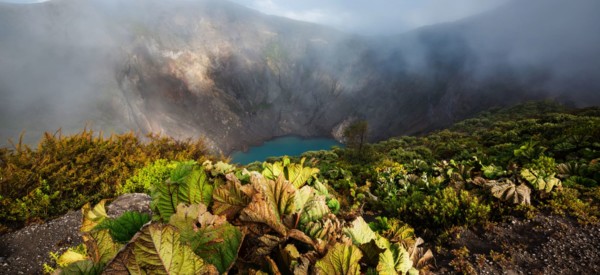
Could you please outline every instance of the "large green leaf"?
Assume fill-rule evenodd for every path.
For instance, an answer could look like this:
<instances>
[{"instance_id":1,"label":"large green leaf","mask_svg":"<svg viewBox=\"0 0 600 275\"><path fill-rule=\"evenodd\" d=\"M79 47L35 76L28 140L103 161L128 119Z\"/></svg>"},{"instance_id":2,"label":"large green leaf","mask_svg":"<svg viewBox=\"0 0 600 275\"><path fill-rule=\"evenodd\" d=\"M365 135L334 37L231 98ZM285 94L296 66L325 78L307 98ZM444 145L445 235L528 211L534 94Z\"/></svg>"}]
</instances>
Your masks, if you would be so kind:
<instances>
[{"instance_id":1,"label":"large green leaf","mask_svg":"<svg viewBox=\"0 0 600 275\"><path fill-rule=\"evenodd\" d=\"M301 188L310 178L319 173L319 169L310 167L304 167L305 158L302 158L300 164L291 164L287 165L284 169L284 173L289 182L297 188Z\"/></svg>"},{"instance_id":2,"label":"large green leaf","mask_svg":"<svg viewBox=\"0 0 600 275\"><path fill-rule=\"evenodd\" d=\"M153 187L152 194L152 198L151 207L152 211L155 215L154 217L166 222L169 220L170 216L174 214L176 210L177 205L179 204L178 193L179 183L168 180L165 182L157 185Z\"/></svg>"},{"instance_id":3,"label":"large green leaf","mask_svg":"<svg viewBox=\"0 0 600 275\"><path fill-rule=\"evenodd\" d=\"M263 169L262 174L265 178L273 180L277 179L283 172L284 170L284 166L289 164L290 162L289 158L285 157L284 156L283 162L267 163L268 162L263 163Z\"/></svg>"},{"instance_id":4,"label":"large green leaf","mask_svg":"<svg viewBox=\"0 0 600 275\"><path fill-rule=\"evenodd\" d=\"M377 239L377 235L375 233L364 220L362 217L358 217L352 222L350 227L345 227L343 230L346 235L351 238L354 244L358 245L367 243L374 239Z\"/></svg>"},{"instance_id":5,"label":"large green leaf","mask_svg":"<svg viewBox=\"0 0 600 275\"><path fill-rule=\"evenodd\" d=\"M521 170L521 176L534 186L535 189L546 192L547 193L551 192L554 187L561 187L561 181L557 178L555 178L555 173L547 173L543 171L538 170L526 169Z\"/></svg>"},{"instance_id":6,"label":"large green leaf","mask_svg":"<svg viewBox=\"0 0 600 275\"><path fill-rule=\"evenodd\" d=\"M319 172L319 168L304 167L305 158L302 158L300 164L291 163L289 157L284 157L282 162L276 162L272 164L268 163L263 163L263 169L262 173L265 178L273 180L277 179L282 173L288 181L296 188L300 188L305 185L308 180Z\"/></svg>"},{"instance_id":7,"label":"large green leaf","mask_svg":"<svg viewBox=\"0 0 600 275\"><path fill-rule=\"evenodd\" d=\"M220 273L226 273L231 267L235 261L243 239L243 233L236 227L229 224L224 216L212 215L203 204L187 206L180 204L176 214L171 216L170 223L180 229L183 242L189 244L193 251L207 262L216 266Z\"/></svg>"},{"instance_id":8,"label":"large green leaf","mask_svg":"<svg viewBox=\"0 0 600 275\"><path fill-rule=\"evenodd\" d=\"M241 211L240 220L248 222L264 223L285 237L287 234L287 229L283 222L284 216L290 214L294 211L295 205L295 196L296 190L281 174L276 181L271 180L267 180L261 175L257 173L252 173L250 180L255 192L252 198L252 202L245 208Z\"/></svg>"},{"instance_id":9,"label":"large green leaf","mask_svg":"<svg viewBox=\"0 0 600 275\"><path fill-rule=\"evenodd\" d=\"M151 220L150 215L143 213L129 211L124 213L119 217L115 219L108 219L104 221L93 229L96 230L108 229L113 240L122 243L126 243L130 241L133 236L137 233L142 226Z\"/></svg>"},{"instance_id":10,"label":"large green leaf","mask_svg":"<svg viewBox=\"0 0 600 275\"><path fill-rule=\"evenodd\" d=\"M297 190L297 191L295 195L295 212L299 213L303 210L305 205L309 200L315 194L315 190L309 186L305 186Z\"/></svg>"},{"instance_id":11,"label":"large green leaf","mask_svg":"<svg viewBox=\"0 0 600 275\"><path fill-rule=\"evenodd\" d=\"M214 266L206 263L199 257L195 255L191 248L185 245L180 242L180 236L176 228L170 225L156 224L149 224L143 228L125 248L119 252L113 260L108 264L106 273L113 274L120 272L127 272L131 274L217 274L218 272Z\"/></svg>"},{"instance_id":12,"label":"large green leaf","mask_svg":"<svg viewBox=\"0 0 600 275\"><path fill-rule=\"evenodd\" d=\"M389 244L389 248L379 255L379 263L377 266L377 270L378 274L384 275L388 275L405 274L412 268L412 262L410 259L409 253L398 243Z\"/></svg>"},{"instance_id":13,"label":"large green leaf","mask_svg":"<svg viewBox=\"0 0 600 275\"><path fill-rule=\"evenodd\" d=\"M358 247L341 243L337 243L332 247L322 259L318 260L315 266L322 274L360 274L360 266L359 262L363 255Z\"/></svg>"},{"instance_id":14,"label":"large green leaf","mask_svg":"<svg viewBox=\"0 0 600 275\"><path fill-rule=\"evenodd\" d=\"M322 219L322 218L330 213L330 210L327 204L324 196L312 195L305 204L300 215L300 224L303 225L309 222L317 221Z\"/></svg>"},{"instance_id":15,"label":"large green leaf","mask_svg":"<svg viewBox=\"0 0 600 275\"><path fill-rule=\"evenodd\" d=\"M108 216L105 209L105 204L107 200L102 200L92 208L89 203L85 204L82 208L82 224L80 230L82 232L87 232L91 230L96 226L105 220Z\"/></svg>"},{"instance_id":16,"label":"large green leaf","mask_svg":"<svg viewBox=\"0 0 600 275\"><path fill-rule=\"evenodd\" d=\"M104 263L95 263L90 260L83 260L72 263L65 267L61 269L60 274L71 275L96 275L102 274L104 267Z\"/></svg>"},{"instance_id":17,"label":"large green leaf","mask_svg":"<svg viewBox=\"0 0 600 275\"><path fill-rule=\"evenodd\" d=\"M246 185L242 186L238 179L232 174L228 174L227 177L228 180L226 184L220 186L213 191L213 199L214 203L212 207L213 213L217 215L225 215L230 221L245 207L251 202L251 197L252 189L252 185Z\"/></svg>"},{"instance_id":18,"label":"large green leaf","mask_svg":"<svg viewBox=\"0 0 600 275\"><path fill-rule=\"evenodd\" d=\"M157 214L163 222L168 222L169 218L176 212L176 208L179 203L191 204L200 203L207 205L211 203L212 199L213 187L208 180L205 172L203 168L197 165L190 166L189 164L183 163L178 166L172 173L170 179L163 183L159 184L153 188L152 193L153 200L151 205L153 212Z\"/></svg>"},{"instance_id":19,"label":"large green leaf","mask_svg":"<svg viewBox=\"0 0 600 275\"><path fill-rule=\"evenodd\" d=\"M209 206L212 200L213 187L208 181L206 173L202 167L195 166L189 175L184 179L183 183L179 187L179 198L180 202L191 204L202 203Z\"/></svg>"}]
</instances>

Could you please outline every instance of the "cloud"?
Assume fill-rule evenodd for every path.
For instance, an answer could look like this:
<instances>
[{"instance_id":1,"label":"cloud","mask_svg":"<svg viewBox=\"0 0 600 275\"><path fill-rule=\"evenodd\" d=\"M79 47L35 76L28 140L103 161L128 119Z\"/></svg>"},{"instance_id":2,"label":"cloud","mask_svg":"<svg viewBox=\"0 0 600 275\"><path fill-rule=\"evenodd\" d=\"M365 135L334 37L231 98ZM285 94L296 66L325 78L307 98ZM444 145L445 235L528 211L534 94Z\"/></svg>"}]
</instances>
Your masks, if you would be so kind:
<instances>
[{"instance_id":1,"label":"cloud","mask_svg":"<svg viewBox=\"0 0 600 275\"><path fill-rule=\"evenodd\" d=\"M50 0L0 0L0 3L9 3L22 4L26 4L41 3L49 1Z\"/></svg>"},{"instance_id":2,"label":"cloud","mask_svg":"<svg viewBox=\"0 0 600 275\"><path fill-rule=\"evenodd\" d=\"M380 0L375 1L353 0L334 0L330 1L310 0L297 1L289 0L231 0L238 3L265 13L284 17L327 25L346 31L367 34L394 34L427 25L457 20L466 17L494 8L509 1L507 0Z\"/></svg>"}]
</instances>

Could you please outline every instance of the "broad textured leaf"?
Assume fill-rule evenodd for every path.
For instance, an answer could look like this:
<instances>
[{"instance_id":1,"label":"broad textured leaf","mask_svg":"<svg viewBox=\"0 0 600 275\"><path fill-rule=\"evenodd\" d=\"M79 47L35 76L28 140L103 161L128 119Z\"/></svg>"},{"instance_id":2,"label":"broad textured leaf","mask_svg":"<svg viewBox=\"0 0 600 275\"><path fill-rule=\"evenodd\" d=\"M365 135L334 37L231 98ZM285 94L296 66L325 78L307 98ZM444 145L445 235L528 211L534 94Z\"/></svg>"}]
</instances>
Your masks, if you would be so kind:
<instances>
[{"instance_id":1,"label":"broad textured leaf","mask_svg":"<svg viewBox=\"0 0 600 275\"><path fill-rule=\"evenodd\" d=\"M313 187L315 191L318 195L327 196L329 195L329 191L327 190L327 186L319 181L317 180L316 180L313 185Z\"/></svg>"},{"instance_id":2,"label":"broad textured leaf","mask_svg":"<svg viewBox=\"0 0 600 275\"><path fill-rule=\"evenodd\" d=\"M247 250L245 251L245 255L241 255L246 261L255 262L264 260L264 256L270 255L274 250L276 248L286 240L284 237L280 237L268 234L263 235L259 236L254 235L248 238L248 242L252 246Z\"/></svg>"},{"instance_id":3,"label":"broad textured leaf","mask_svg":"<svg viewBox=\"0 0 600 275\"><path fill-rule=\"evenodd\" d=\"M212 264L218 269L220 273L226 273L231 267L235 261L243 239L243 233L237 228L228 223L224 216L213 215L207 211L205 204L187 206L182 205L178 206L178 210L176 214L171 217L170 223L180 229L181 233L181 239L184 243L188 243L194 252L208 263Z\"/></svg>"},{"instance_id":4,"label":"broad textured leaf","mask_svg":"<svg viewBox=\"0 0 600 275\"><path fill-rule=\"evenodd\" d=\"M383 253L387 249L381 247L377 243L375 239L372 239L372 240L366 243L359 245L359 247L363 253L363 254L365 258L365 262L369 264L371 266L375 266L378 264L379 260L379 254Z\"/></svg>"},{"instance_id":5,"label":"broad textured leaf","mask_svg":"<svg viewBox=\"0 0 600 275\"><path fill-rule=\"evenodd\" d=\"M543 191L547 193L551 192L554 187L561 187L561 182L559 179L555 178L555 174L547 174L542 171L536 171L529 169L523 169L521 172L521 176L529 182L538 190Z\"/></svg>"},{"instance_id":6,"label":"broad textured leaf","mask_svg":"<svg viewBox=\"0 0 600 275\"><path fill-rule=\"evenodd\" d=\"M415 235L414 233L414 229L407 224L402 223L397 219L390 219L389 225L390 225L389 229L382 233L383 237L387 238L391 242L398 242L402 243L406 247L408 247L414 243L414 239Z\"/></svg>"},{"instance_id":7,"label":"broad textured leaf","mask_svg":"<svg viewBox=\"0 0 600 275\"><path fill-rule=\"evenodd\" d=\"M295 195L295 210L294 212L300 213L304 208L305 204L308 202L311 197L315 195L315 193L314 189L309 186L304 186L297 191Z\"/></svg>"},{"instance_id":8,"label":"broad textured leaf","mask_svg":"<svg viewBox=\"0 0 600 275\"><path fill-rule=\"evenodd\" d=\"M490 191L493 196L501 200L510 202L514 204L530 204L530 199L531 189L523 184L516 186L512 181L508 181L500 182L492 181L487 184L491 186Z\"/></svg>"},{"instance_id":9,"label":"broad textured leaf","mask_svg":"<svg viewBox=\"0 0 600 275\"><path fill-rule=\"evenodd\" d=\"M405 274L412 268L412 260L411 262L408 252L399 244L395 243L390 245L389 249L379 255L379 263L377 266L377 270L378 274L384 275L388 275Z\"/></svg>"},{"instance_id":10,"label":"broad textured leaf","mask_svg":"<svg viewBox=\"0 0 600 275\"><path fill-rule=\"evenodd\" d=\"M315 244L313 240L307 235L303 232L297 229L290 229L288 233L288 238L292 238L299 241L309 245L314 246Z\"/></svg>"},{"instance_id":11,"label":"broad textured leaf","mask_svg":"<svg viewBox=\"0 0 600 275\"><path fill-rule=\"evenodd\" d=\"M302 231L307 235L316 240L320 239L323 240L331 240L337 238L341 231L342 225L339 220L335 219L326 219L314 222L310 222L305 225L301 227Z\"/></svg>"},{"instance_id":12,"label":"broad textured leaf","mask_svg":"<svg viewBox=\"0 0 600 275\"><path fill-rule=\"evenodd\" d=\"M218 272L214 266L206 263L199 257L187 246L183 245L180 241L180 236L176 228L170 225L154 224L149 224L142 229L127 246L127 248L119 252L113 261L108 265L107 270L111 271L125 270L135 274L139 272L142 274L152 273L153 274L217 274Z\"/></svg>"},{"instance_id":13,"label":"broad textured leaf","mask_svg":"<svg viewBox=\"0 0 600 275\"><path fill-rule=\"evenodd\" d=\"M251 186L249 185L242 186L238 179L232 174L227 175L228 180L226 184L215 189L213 193L213 199L214 203L212 207L213 213L217 215L225 215L230 221L245 207L251 202L251 197L245 192L250 192Z\"/></svg>"},{"instance_id":14,"label":"broad textured leaf","mask_svg":"<svg viewBox=\"0 0 600 275\"><path fill-rule=\"evenodd\" d=\"M362 217L358 217L351 223L350 227L345 227L343 230L346 235L351 238L354 244L358 245L362 244L367 243L374 239L378 239L375 233L364 220Z\"/></svg>"},{"instance_id":15,"label":"broad textured leaf","mask_svg":"<svg viewBox=\"0 0 600 275\"><path fill-rule=\"evenodd\" d=\"M104 268L104 264L100 263L95 263L90 260L84 260L82 261L74 262L63 268L61 270L60 274L71 275L91 275L102 274Z\"/></svg>"},{"instance_id":16,"label":"broad textured leaf","mask_svg":"<svg viewBox=\"0 0 600 275\"><path fill-rule=\"evenodd\" d=\"M178 193L179 183L168 180L162 183L155 186L152 192L152 197L153 199L151 205L152 212L157 215L154 216L158 218L164 222L168 222L169 218L176 212L176 207L180 202L178 198Z\"/></svg>"},{"instance_id":17,"label":"broad textured leaf","mask_svg":"<svg viewBox=\"0 0 600 275\"><path fill-rule=\"evenodd\" d=\"M200 214L201 209L200 205L196 204L188 206L182 203L177 206L177 210L175 214L170 217L169 224L173 225L178 229L182 239L188 239L192 237L195 233L196 223Z\"/></svg>"},{"instance_id":18,"label":"broad textured leaf","mask_svg":"<svg viewBox=\"0 0 600 275\"><path fill-rule=\"evenodd\" d=\"M129 211L124 213L119 217L115 219L108 219L103 222L93 229L96 230L108 229L113 240L122 243L126 243L130 241L133 236L137 233L142 226L151 220L150 215L143 213Z\"/></svg>"},{"instance_id":19,"label":"broad textured leaf","mask_svg":"<svg viewBox=\"0 0 600 275\"><path fill-rule=\"evenodd\" d=\"M305 158L302 158L300 164L290 164L284 167L284 173L289 182L297 188L300 188L305 185L308 180L313 176L319 173L319 169L310 167L304 167Z\"/></svg>"},{"instance_id":20,"label":"broad textured leaf","mask_svg":"<svg viewBox=\"0 0 600 275\"><path fill-rule=\"evenodd\" d=\"M89 203L85 204L82 208L82 225L80 229L81 232L87 232L91 230L96 226L105 220L108 216L105 209L105 204L107 200L102 200L92 208Z\"/></svg>"},{"instance_id":21,"label":"broad textured leaf","mask_svg":"<svg viewBox=\"0 0 600 275\"><path fill-rule=\"evenodd\" d=\"M338 243L332 247L322 259L318 260L315 266L322 274L360 274L360 266L359 262L363 255L359 248L353 245L349 245Z\"/></svg>"},{"instance_id":22,"label":"broad textured leaf","mask_svg":"<svg viewBox=\"0 0 600 275\"><path fill-rule=\"evenodd\" d=\"M66 266L72 263L85 260L88 259L88 256L71 250L70 249L66 251L57 259L57 261L56 262L58 266Z\"/></svg>"},{"instance_id":23,"label":"broad textured leaf","mask_svg":"<svg viewBox=\"0 0 600 275\"><path fill-rule=\"evenodd\" d=\"M279 175L283 174L284 169L284 165L282 162L268 163L264 162L266 163L263 163L263 169L262 174L265 178L273 180L278 179ZM288 161L289 163L289 158Z\"/></svg>"},{"instance_id":24,"label":"broad textured leaf","mask_svg":"<svg viewBox=\"0 0 600 275\"><path fill-rule=\"evenodd\" d=\"M206 172L200 166L196 166L186 178L182 182L186 184L181 184L179 187L179 202L183 202L189 204L202 203L209 206L212 200L213 187L210 183L207 178Z\"/></svg>"},{"instance_id":25,"label":"broad textured leaf","mask_svg":"<svg viewBox=\"0 0 600 275\"><path fill-rule=\"evenodd\" d=\"M134 251L135 245L127 245L108 263L103 273L107 275L138 274L143 274L135 258L136 256L133 251Z\"/></svg>"},{"instance_id":26,"label":"broad textured leaf","mask_svg":"<svg viewBox=\"0 0 600 275\"><path fill-rule=\"evenodd\" d=\"M209 205L212 199L213 187L208 180L205 172L201 166L191 166L184 164L179 166L173 172L170 180L156 186L152 193L153 200L151 205L154 213L157 213L163 222L168 222L170 217L176 212L176 208L180 203L191 204L202 203Z\"/></svg>"},{"instance_id":27,"label":"broad textured leaf","mask_svg":"<svg viewBox=\"0 0 600 275\"><path fill-rule=\"evenodd\" d=\"M112 259L115 256L122 246L119 244L114 242L112 238L108 229L102 230L96 230L83 234L82 238L85 245L87 249L88 254L95 263L106 263Z\"/></svg>"},{"instance_id":28,"label":"broad textured leaf","mask_svg":"<svg viewBox=\"0 0 600 275\"><path fill-rule=\"evenodd\" d=\"M171 171L169 180L172 182L181 182L190 174L193 169L195 162L193 161L189 161L191 162L184 162L180 163Z\"/></svg>"},{"instance_id":29,"label":"broad textured leaf","mask_svg":"<svg viewBox=\"0 0 600 275\"><path fill-rule=\"evenodd\" d=\"M324 196L313 195L306 203L304 206L300 216L300 224L303 225L309 222L317 221L323 219L323 217L329 214L330 210L327 204Z\"/></svg>"},{"instance_id":30,"label":"broad textured leaf","mask_svg":"<svg viewBox=\"0 0 600 275\"><path fill-rule=\"evenodd\" d=\"M250 222L264 223L285 237L287 234L287 229L283 223L284 216L293 212L295 205L294 198L296 190L281 174L276 181L267 180L261 175L257 173L253 173L251 177L251 182L252 186L256 192L252 198L252 202L245 208L241 211L240 220Z\"/></svg>"}]
</instances>

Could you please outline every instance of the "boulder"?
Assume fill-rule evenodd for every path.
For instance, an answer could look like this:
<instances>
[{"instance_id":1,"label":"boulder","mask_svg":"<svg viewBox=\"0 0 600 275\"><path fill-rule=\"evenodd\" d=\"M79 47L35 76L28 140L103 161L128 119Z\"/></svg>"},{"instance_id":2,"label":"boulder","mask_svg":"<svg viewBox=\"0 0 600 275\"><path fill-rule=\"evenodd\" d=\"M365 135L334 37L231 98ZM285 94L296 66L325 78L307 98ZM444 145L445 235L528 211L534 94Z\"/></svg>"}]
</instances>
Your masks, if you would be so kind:
<instances>
[{"instance_id":1,"label":"boulder","mask_svg":"<svg viewBox=\"0 0 600 275\"><path fill-rule=\"evenodd\" d=\"M142 193L131 193L122 195L117 198L108 205L106 210L109 217L114 218L118 217L125 212L130 211L135 211L150 214L152 214L150 207L151 198L149 195Z\"/></svg>"}]
</instances>

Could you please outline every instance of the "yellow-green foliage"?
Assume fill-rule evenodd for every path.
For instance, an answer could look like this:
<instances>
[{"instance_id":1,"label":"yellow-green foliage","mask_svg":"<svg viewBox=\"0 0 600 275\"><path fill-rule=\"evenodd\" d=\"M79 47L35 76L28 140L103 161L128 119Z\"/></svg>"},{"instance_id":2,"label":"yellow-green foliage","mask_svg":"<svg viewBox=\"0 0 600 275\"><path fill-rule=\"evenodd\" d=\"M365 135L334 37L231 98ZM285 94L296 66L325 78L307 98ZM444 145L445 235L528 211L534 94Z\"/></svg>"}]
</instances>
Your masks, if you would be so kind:
<instances>
[{"instance_id":1,"label":"yellow-green foliage","mask_svg":"<svg viewBox=\"0 0 600 275\"><path fill-rule=\"evenodd\" d=\"M433 195L416 198L400 213L401 217L409 217L413 219L411 224L417 224L423 227L435 230L439 229L448 228L457 225L472 225L489 220L491 209L490 205L484 202L478 197L469 191L463 190L456 190L450 187L446 187Z\"/></svg>"},{"instance_id":2,"label":"yellow-green foliage","mask_svg":"<svg viewBox=\"0 0 600 275\"><path fill-rule=\"evenodd\" d=\"M141 192L149 194L152 186L159 184L163 182L168 179L172 170L177 166L178 162L174 161L170 161L163 159L159 159L148 165L138 170L131 178L127 179L125 184L119 192L123 194L128 193L137 193Z\"/></svg>"},{"instance_id":3,"label":"yellow-green foliage","mask_svg":"<svg viewBox=\"0 0 600 275\"><path fill-rule=\"evenodd\" d=\"M21 143L16 144L11 148L0 148L0 225L18 227L24 223L53 217L80 207L88 201L97 201L101 198L113 197L120 192L125 180L131 177L136 170L151 162L161 159L182 160L204 160L207 150L202 141L181 141L149 134L145 143L132 133L113 135L107 138L90 130L85 130L80 133L63 137L60 132L54 134L46 133L35 149Z\"/></svg>"},{"instance_id":4,"label":"yellow-green foliage","mask_svg":"<svg viewBox=\"0 0 600 275\"><path fill-rule=\"evenodd\" d=\"M594 199L583 201L578 190L571 188L564 188L561 192L554 194L552 198L548 203L548 207L555 213L560 214L566 214L575 217L581 224L596 224L599 222L600 210L597 205L594 205ZM599 203L596 199L595 204Z\"/></svg>"}]
</instances>

